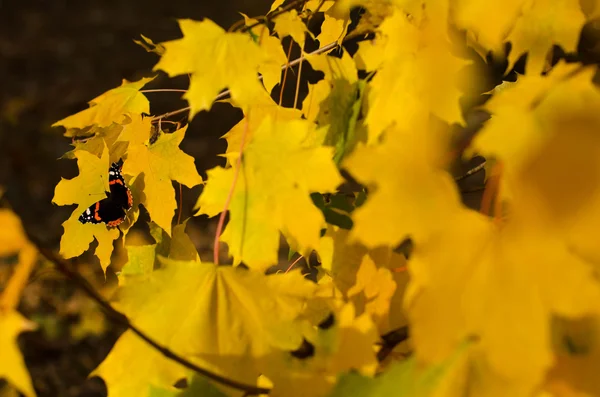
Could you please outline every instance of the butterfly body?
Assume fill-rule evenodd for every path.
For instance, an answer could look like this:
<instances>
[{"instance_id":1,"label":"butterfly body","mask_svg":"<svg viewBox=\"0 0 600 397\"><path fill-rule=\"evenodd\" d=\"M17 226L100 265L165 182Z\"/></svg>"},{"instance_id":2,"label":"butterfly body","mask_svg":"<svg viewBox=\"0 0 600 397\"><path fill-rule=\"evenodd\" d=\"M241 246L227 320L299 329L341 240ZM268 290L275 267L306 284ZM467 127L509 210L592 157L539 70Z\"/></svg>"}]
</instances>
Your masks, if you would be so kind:
<instances>
[{"instance_id":1,"label":"butterfly body","mask_svg":"<svg viewBox=\"0 0 600 397\"><path fill-rule=\"evenodd\" d=\"M106 197L92 205L80 215L79 220L82 224L89 223L95 224L104 223L110 227L115 227L124 221L127 212L132 206L133 202L133 198L130 190L127 186L121 172L123 163L121 159L119 162L113 163L109 169L109 185L110 191Z\"/></svg>"}]
</instances>

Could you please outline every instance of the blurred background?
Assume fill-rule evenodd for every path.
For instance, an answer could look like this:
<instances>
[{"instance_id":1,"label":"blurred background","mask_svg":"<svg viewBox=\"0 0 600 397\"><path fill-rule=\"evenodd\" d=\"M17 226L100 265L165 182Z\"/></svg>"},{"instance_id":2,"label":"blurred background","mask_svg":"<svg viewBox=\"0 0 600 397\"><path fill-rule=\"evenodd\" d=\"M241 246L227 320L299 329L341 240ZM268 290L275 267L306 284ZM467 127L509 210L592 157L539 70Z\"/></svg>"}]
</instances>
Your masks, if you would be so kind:
<instances>
[{"instance_id":1,"label":"blurred background","mask_svg":"<svg viewBox=\"0 0 600 397\"><path fill-rule=\"evenodd\" d=\"M241 18L239 11L251 16L263 15L269 10L270 0L84 0L0 0L0 186L6 190L5 197L27 226L50 247L58 247L63 223L75 207L59 207L51 203L55 187L61 177L72 178L78 174L75 160L57 160L71 148L69 139L62 136L63 129L49 127L56 121L88 107L87 102L103 92L120 85L122 79L133 80L150 75L158 57L132 42L142 34L157 42L181 38L176 18L201 19L207 17L226 29ZM42 264L33 274L19 308L24 315L40 324L39 331L20 335L19 341L39 396L105 396L106 392L102 381L97 378L86 381L87 374L103 359L122 330L107 322L92 302L50 266ZM195 157L198 171L205 177L206 170L224 162L216 155L225 151L225 140L218 139L241 118L241 113L226 105L217 105L210 113L204 112L195 117L181 146L185 152ZM191 218L187 229L203 257L210 256L215 222L204 218ZM114 274L108 271L106 284L96 259L84 255L79 269L89 280L95 280L98 288L109 288L116 283ZM186 106L179 93L148 94L153 114L159 114ZM169 79L162 74L146 88L187 88L187 79ZM183 219L190 216L200 190L183 188ZM4 284L10 273L12 263L0 261L0 287Z\"/></svg>"}]
</instances>

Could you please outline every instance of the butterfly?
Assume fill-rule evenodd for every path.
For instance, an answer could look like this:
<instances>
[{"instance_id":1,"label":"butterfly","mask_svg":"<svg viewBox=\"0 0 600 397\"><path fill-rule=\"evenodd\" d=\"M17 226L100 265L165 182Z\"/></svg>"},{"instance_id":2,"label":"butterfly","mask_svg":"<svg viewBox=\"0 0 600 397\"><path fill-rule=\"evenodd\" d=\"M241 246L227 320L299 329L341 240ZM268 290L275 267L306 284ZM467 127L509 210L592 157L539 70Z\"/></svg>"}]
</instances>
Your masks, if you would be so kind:
<instances>
[{"instance_id":1,"label":"butterfly","mask_svg":"<svg viewBox=\"0 0 600 397\"><path fill-rule=\"evenodd\" d=\"M126 184L121 172L123 164L123 160L121 158L118 162L112 163L109 169L109 184L110 192L107 192L108 196L92 205L82 213L78 219L82 224L89 223L95 224L104 223L109 227L115 227L122 223L125 219L127 211L132 207L133 201L132 193Z\"/></svg>"}]
</instances>

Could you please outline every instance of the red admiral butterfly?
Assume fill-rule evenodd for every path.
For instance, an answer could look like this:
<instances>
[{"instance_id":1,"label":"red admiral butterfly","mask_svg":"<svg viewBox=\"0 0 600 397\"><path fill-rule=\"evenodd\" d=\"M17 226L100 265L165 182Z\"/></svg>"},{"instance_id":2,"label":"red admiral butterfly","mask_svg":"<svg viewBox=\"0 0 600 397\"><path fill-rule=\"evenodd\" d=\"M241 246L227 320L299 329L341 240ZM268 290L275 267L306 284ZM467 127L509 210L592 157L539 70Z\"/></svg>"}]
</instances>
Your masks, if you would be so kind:
<instances>
[{"instance_id":1,"label":"red admiral butterfly","mask_svg":"<svg viewBox=\"0 0 600 397\"><path fill-rule=\"evenodd\" d=\"M79 220L82 223L91 223L95 224L102 223L106 223L108 227L113 227L117 226L124 221L127 211L132 207L133 199L130 189L126 186L125 181L121 173L123 163L122 159L117 162L112 164L109 169L109 183L110 191L107 197L92 205L84 212L80 215Z\"/></svg>"}]
</instances>

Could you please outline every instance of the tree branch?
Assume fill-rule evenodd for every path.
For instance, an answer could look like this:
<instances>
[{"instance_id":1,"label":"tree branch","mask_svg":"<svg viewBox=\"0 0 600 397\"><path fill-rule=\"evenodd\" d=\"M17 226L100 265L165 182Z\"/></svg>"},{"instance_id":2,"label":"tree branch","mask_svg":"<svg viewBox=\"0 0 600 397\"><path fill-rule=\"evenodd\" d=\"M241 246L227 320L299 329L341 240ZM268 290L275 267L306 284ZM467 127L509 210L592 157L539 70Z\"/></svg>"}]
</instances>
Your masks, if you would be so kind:
<instances>
[{"instance_id":1,"label":"tree branch","mask_svg":"<svg viewBox=\"0 0 600 397\"><path fill-rule=\"evenodd\" d=\"M43 247L41 241L34 236L24 227L26 233L29 239L43 256L55 265L58 270L71 280L99 305L110 319L130 330L149 345L158 351L167 358L209 379L227 386L243 391L248 395L268 394L270 389L258 387L241 383L218 375L200 367L174 352L168 348L160 344L136 326L130 322L127 316L113 308L94 288L86 279L77 272L72 270L68 262L63 258L49 249Z\"/></svg>"},{"instance_id":2,"label":"tree branch","mask_svg":"<svg viewBox=\"0 0 600 397\"><path fill-rule=\"evenodd\" d=\"M469 170L464 174L454 178L456 182L463 180L469 176L474 174L485 168L486 162L487 161L483 161L482 163Z\"/></svg>"}]
</instances>

